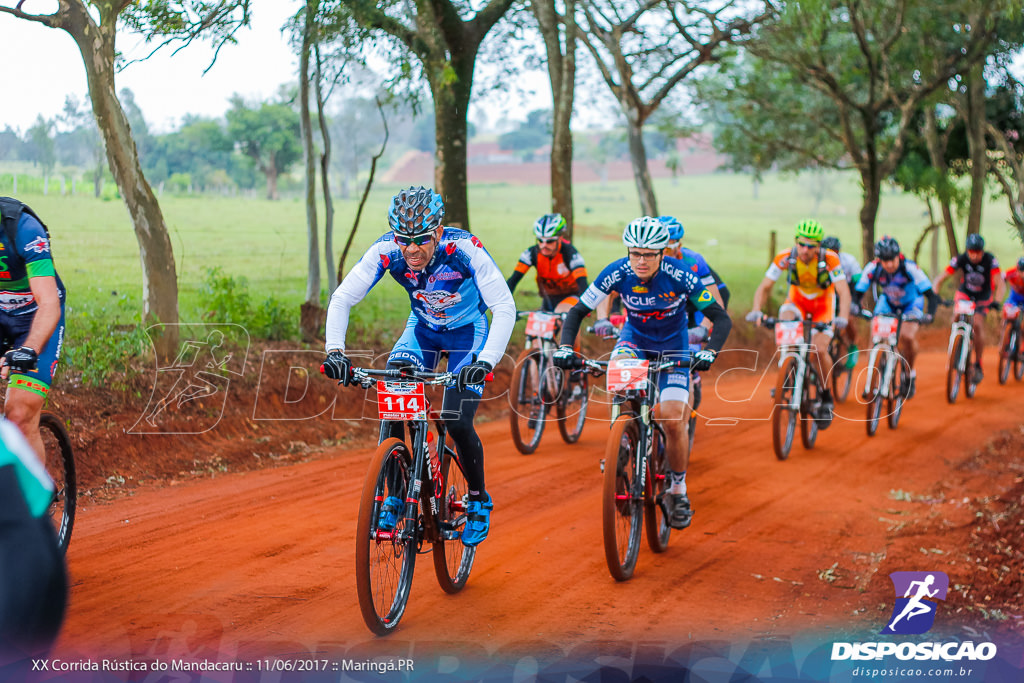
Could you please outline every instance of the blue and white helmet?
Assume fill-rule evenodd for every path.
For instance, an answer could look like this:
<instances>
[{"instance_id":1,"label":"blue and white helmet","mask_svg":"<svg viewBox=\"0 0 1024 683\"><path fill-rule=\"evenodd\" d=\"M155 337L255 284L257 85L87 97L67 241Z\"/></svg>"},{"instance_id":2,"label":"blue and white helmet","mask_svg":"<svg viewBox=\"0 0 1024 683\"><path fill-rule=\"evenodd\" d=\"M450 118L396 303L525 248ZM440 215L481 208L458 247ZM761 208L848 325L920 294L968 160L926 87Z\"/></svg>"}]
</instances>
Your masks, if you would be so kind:
<instances>
[{"instance_id":1,"label":"blue and white helmet","mask_svg":"<svg viewBox=\"0 0 1024 683\"><path fill-rule=\"evenodd\" d=\"M394 233L410 237L420 235L431 231L442 225L444 214L444 205L442 197L437 193L430 189L421 186L404 189L393 197L388 213L389 226Z\"/></svg>"},{"instance_id":2,"label":"blue and white helmet","mask_svg":"<svg viewBox=\"0 0 1024 683\"><path fill-rule=\"evenodd\" d=\"M678 242L683 238L684 232L684 228L677 218L670 216L661 216L657 218L668 228L670 242Z\"/></svg>"},{"instance_id":3,"label":"blue and white helmet","mask_svg":"<svg viewBox=\"0 0 1024 683\"><path fill-rule=\"evenodd\" d=\"M623 234L623 242L627 248L641 248L663 250L670 242L668 229L661 220L649 216L645 216L634 220L627 225Z\"/></svg>"}]
</instances>

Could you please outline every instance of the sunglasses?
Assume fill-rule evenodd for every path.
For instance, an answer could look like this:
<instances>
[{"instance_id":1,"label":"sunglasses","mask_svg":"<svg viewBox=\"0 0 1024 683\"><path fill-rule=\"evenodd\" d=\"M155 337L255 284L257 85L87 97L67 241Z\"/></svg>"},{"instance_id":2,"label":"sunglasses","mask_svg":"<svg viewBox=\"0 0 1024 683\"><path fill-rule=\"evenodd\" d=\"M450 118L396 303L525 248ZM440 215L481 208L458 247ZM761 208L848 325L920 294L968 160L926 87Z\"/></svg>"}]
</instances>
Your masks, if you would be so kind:
<instances>
[{"instance_id":1,"label":"sunglasses","mask_svg":"<svg viewBox=\"0 0 1024 683\"><path fill-rule=\"evenodd\" d=\"M662 255L661 252L646 253L633 251L627 251L629 258L636 260L643 260L647 261L656 259Z\"/></svg>"},{"instance_id":2,"label":"sunglasses","mask_svg":"<svg viewBox=\"0 0 1024 683\"><path fill-rule=\"evenodd\" d=\"M537 240L538 244L544 244L544 245L557 243L560 239L556 237L554 238L546 238L548 239L538 238Z\"/></svg>"},{"instance_id":3,"label":"sunglasses","mask_svg":"<svg viewBox=\"0 0 1024 683\"><path fill-rule=\"evenodd\" d=\"M808 242L796 241L797 246L807 249L815 249L819 248L820 244L813 242Z\"/></svg>"},{"instance_id":4,"label":"sunglasses","mask_svg":"<svg viewBox=\"0 0 1024 683\"><path fill-rule=\"evenodd\" d=\"M409 246L410 244L414 244L418 246L423 246L431 242L433 238L433 233L428 233L430 232L410 237L402 236L394 234L394 242L400 246Z\"/></svg>"}]
</instances>

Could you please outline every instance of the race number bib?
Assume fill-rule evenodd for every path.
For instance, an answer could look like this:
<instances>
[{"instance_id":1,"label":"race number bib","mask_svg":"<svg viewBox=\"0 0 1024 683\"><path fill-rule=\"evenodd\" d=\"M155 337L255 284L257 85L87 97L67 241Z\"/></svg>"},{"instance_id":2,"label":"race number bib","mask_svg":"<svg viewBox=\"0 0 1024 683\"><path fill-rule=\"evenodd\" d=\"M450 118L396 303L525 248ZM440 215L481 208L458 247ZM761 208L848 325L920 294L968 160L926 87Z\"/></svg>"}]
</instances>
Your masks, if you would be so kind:
<instances>
[{"instance_id":1,"label":"race number bib","mask_svg":"<svg viewBox=\"0 0 1024 683\"><path fill-rule=\"evenodd\" d=\"M891 316L880 315L872 318L872 338L877 339L888 338L896 333L898 322L896 318Z\"/></svg>"},{"instance_id":2,"label":"race number bib","mask_svg":"<svg viewBox=\"0 0 1024 683\"><path fill-rule=\"evenodd\" d=\"M609 360L606 376L606 388L609 393L620 392L630 390L641 390L646 388L649 362L645 360L630 358Z\"/></svg>"},{"instance_id":3,"label":"race number bib","mask_svg":"<svg viewBox=\"0 0 1024 683\"><path fill-rule=\"evenodd\" d=\"M955 303L954 311L956 315L973 315L975 311L975 305L974 301L966 299L958 299Z\"/></svg>"},{"instance_id":4,"label":"race number bib","mask_svg":"<svg viewBox=\"0 0 1024 683\"><path fill-rule=\"evenodd\" d=\"M1020 312L1020 308L1018 306L1011 304L1005 304L1003 308L1003 318L1007 320L1013 320L1017 318Z\"/></svg>"},{"instance_id":5,"label":"race number bib","mask_svg":"<svg viewBox=\"0 0 1024 683\"><path fill-rule=\"evenodd\" d=\"M803 343L803 323L800 321L780 321L775 324L775 337L777 346L797 345Z\"/></svg>"},{"instance_id":6,"label":"race number bib","mask_svg":"<svg viewBox=\"0 0 1024 683\"><path fill-rule=\"evenodd\" d=\"M377 381L378 417L382 420L426 420L426 404L423 382Z\"/></svg>"},{"instance_id":7,"label":"race number bib","mask_svg":"<svg viewBox=\"0 0 1024 683\"><path fill-rule=\"evenodd\" d=\"M553 315L541 312L530 312L528 316L526 327L526 336L531 337L545 339L553 339L554 337L558 317Z\"/></svg>"}]
</instances>

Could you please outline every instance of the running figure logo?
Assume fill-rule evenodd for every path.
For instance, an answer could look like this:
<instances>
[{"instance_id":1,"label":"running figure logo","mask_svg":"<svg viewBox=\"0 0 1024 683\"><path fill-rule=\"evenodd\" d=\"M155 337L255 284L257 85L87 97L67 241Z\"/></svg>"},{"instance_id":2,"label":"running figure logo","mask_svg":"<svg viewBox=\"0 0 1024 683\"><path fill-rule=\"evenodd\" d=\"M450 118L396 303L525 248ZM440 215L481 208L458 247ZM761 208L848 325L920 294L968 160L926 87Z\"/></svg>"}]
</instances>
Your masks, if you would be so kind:
<instances>
[{"instance_id":1,"label":"running figure logo","mask_svg":"<svg viewBox=\"0 0 1024 683\"><path fill-rule=\"evenodd\" d=\"M927 632L933 625L938 604L936 600L945 600L948 589L949 580L946 574L938 571L924 572L892 572L890 576L897 596L890 621L880 634L921 634Z\"/></svg>"}]
</instances>

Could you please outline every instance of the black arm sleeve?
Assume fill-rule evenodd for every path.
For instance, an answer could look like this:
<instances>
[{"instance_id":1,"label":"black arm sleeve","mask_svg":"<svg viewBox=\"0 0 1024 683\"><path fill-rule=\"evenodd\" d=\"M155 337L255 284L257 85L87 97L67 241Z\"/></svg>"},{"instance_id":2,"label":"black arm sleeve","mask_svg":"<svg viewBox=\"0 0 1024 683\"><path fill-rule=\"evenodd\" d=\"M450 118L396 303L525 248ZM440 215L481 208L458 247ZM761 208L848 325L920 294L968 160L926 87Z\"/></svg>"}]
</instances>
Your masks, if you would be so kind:
<instances>
[{"instance_id":1,"label":"black arm sleeve","mask_svg":"<svg viewBox=\"0 0 1024 683\"><path fill-rule=\"evenodd\" d=\"M518 283L523 277L523 273L514 270L507 280L506 283L509 288L510 292L514 292L515 289Z\"/></svg>"},{"instance_id":2,"label":"black arm sleeve","mask_svg":"<svg viewBox=\"0 0 1024 683\"><path fill-rule=\"evenodd\" d=\"M577 289L577 296L581 296L588 286L588 282L587 277L583 276L576 279Z\"/></svg>"},{"instance_id":3,"label":"black arm sleeve","mask_svg":"<svg viewBox=\"0 0 1024 683\"><path fill-rule=\"evenodd\" d=\"M859 307L864 293L856 290L856 289L852 287L850 288L851 298L851 302Z\"/></svg>"},{"instance_id":4,"label":"black arm sleeve","mask_svg":"<svg viewBox=\"0 0 1024 683\"><path fill-rule=\"evenodd\" d=\"M580 326L584 318L593 310L581 301L577 303L567 312L565 321L561 330L560 345L565 346L572 346L579 331Z\"/></svg>"},{"instance_id":5,"label":"black arm sleeve","mask_svg":"<svg viewBox=\"0 0 1024 683\"><path fill-rule=\"evenodd\" d=\"M718 303L713 301L710 305L700 311L712 322L713 326L708 345L711 349L717 352L721 350L724 345L732 327L732 323L730 317Z\"/></svg>"},{"instance_id":6,"label":"black arm sleeve","mask_svg":"<svg viewBox=\"0 0 1024 683\"><path fill-rule=\"evenodd\" d=\"M936 311L940 300L938 294L933 289L929 289L923 294L927 300L927 315L934 317Z\"/></svg>"}]
</instances>

